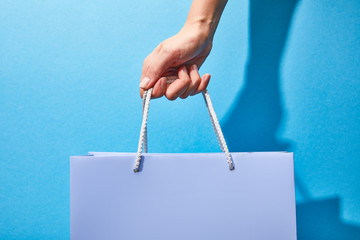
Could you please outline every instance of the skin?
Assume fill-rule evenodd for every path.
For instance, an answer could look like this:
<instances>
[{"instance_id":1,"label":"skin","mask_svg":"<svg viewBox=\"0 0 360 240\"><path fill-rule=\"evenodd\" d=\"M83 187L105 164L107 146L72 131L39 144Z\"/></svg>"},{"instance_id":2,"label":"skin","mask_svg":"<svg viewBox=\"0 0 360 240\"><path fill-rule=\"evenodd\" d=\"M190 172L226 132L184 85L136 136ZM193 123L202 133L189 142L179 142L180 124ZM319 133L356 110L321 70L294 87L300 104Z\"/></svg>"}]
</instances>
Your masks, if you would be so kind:
<instances>
[{"instance_id":1,"label":"skin","mask_svg":"<svg viewBox=\"0 0 360 240\"><path fill-rule=\"evenodd\" d=\"M140 96L142 97L145 90L153 88L152 94L152 98L158 98L165 96L170 100L174 100L179 97L184 99L190 96L195 95L205 90L209 83L211 75L207 73L201 77L198 70L204 62L211 50L214 35L222 13L228 0L194 0L190 9L186 22L181 30L175 35L165 40L156 47L151 54L146 57L143 64L140 86Z\"/></svg>"}]
</instances>

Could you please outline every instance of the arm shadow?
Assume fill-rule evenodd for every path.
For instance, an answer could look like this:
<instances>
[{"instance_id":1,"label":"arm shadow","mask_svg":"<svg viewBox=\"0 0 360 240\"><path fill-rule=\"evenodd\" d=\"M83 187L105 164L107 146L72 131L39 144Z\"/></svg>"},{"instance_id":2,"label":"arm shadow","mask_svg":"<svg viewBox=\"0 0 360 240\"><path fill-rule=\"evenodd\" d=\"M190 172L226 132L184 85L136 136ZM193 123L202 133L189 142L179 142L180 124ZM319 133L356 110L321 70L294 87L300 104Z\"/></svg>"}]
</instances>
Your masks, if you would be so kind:
<instances>
[{"instance_id":1,"label":"arm shadow","mask_svg":"<svg viewBox=\"0 0 360 240\"><path fill-rule=\"evenodd\" d=\"M235 152L270 151L286 151L295 149L295 144L289 140L278 139L277 135L281 124L285 125L284 117L285 109L281 90L280 73L279 75L281 61L294 12L299 0L250 0L249 58L247 62L244 87L237 95L230 111L226 115L222 127L230 151ZM305 240L360 239L360 227L346 223L341 220L339 204L341 199L337 197L322 199L315 199L311 196L303 181L295 174L296 187L305 199L305 203L297 204L297 228L299 240Z\"/></svg>"},{"instance_id":2,"label":"arm shadow","mask_svg":"<svg viewBox=\"0 0 360 240\"><path fill-rule=\"evenodd\" d=\"M291 142L283 142L275 137L284 115L284 106L281 94L279 72L279 68L292 16L298 0L250 0L250 22L249 57L246 68L245 77L245 82L242 91L238 93L232 108L226 116L223 126L224 133L229 145L230 150L238 152L243 151L284 151L290 149Z\"/></svg>"}]
</instances>

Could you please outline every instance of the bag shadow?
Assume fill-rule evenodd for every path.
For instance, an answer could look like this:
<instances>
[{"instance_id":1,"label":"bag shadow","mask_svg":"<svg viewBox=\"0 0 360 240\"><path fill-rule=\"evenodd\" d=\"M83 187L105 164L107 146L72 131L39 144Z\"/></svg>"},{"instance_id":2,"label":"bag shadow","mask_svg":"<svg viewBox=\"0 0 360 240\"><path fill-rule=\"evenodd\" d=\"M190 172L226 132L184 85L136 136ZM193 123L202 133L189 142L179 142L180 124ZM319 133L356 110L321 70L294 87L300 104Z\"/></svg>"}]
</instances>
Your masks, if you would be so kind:
<instances>
[{"instance_id":1,"label":"bag shadow","mask_svg":"<svg viewBox=\"0 0 360 240\"><path fill-rule=\"evenodd\" d=\"M285 125L285 109L280 85L280 65L293 15L299 0L250 0L249 43L249 57L246 68L244 86L236 97L232 107L225 117L222 127L230 151L235 152L270 151L286 151L295 149L295 143L289 140L278 139L277 135L280 127ZM295 174L296 189L307 199L306 203L297 204L297 228L299 240L346 239L360 239L360 227L342 222L340 216L339 197L318 200L311 197L301 179Z\"/></svg>"}]
</instances>

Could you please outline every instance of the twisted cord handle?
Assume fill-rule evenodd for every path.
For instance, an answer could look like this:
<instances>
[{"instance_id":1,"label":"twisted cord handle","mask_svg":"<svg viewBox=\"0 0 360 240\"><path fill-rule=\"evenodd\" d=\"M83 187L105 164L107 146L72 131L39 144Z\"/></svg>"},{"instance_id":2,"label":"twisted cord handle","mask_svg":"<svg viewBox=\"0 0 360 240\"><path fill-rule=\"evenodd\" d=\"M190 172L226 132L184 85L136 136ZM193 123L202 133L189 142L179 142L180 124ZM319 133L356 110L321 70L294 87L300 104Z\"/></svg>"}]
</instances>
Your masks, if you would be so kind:
<instances>
[{"instance_id":1,"label":"twisted cord handle","mask_svg":"<svg viewBox=\"0 0 360 240\"><path fill-rule=\"evenodd\" d=\"M204 99L208 110L213 127L214 130L216 135L221 149L225 154L227 161L230 170L234 170L234 167L232 159L230 154L224 137L221 128L217 117L214 109L212 103L210 96L207 90L204 90L202 93Z\"/></svg>"},{"instance_id":2,"label":"twisted cord handle","mask_svg":"<svg viewBox=\"0 0 360 240\"><path fill-rule=\"evenodd\" d=\"M230 170L234 170L233 162L230 154L224 137L217 117L212 104L210 96L207 90L204 90L202 93L208 110L211 122L217 138L221 149L224 153L226 157L228 165ZM138 148L135 162L133 171L138 173L140 164L142 152L142 148L144 145L144 152L147 152L147 122L149 107L151 96L152 89L148 89L150 90L145 91L143 95L143 119L141 127Z\"/></svg>"},{"instance_id":3,"label":"twisted cord handle","mask_svg":"<svg viewBox=\"0 0 360 240\"><path fill-rule=\"evenodd\" d=\"M147 152L147 143L144 144L144 139L147 140L147 130L146 132L147 126L147 120L149 108L150 101L152 90L152 88L144 92L143 97L143 118L140 132L140 136L138 146L136 158L133 171L135 172L135 173L139 171L140 162L141 158L143 144L144 146L144 151Z\"/></svg>"},{"instance_id":4,"label":"twisted cord handle","mask_svg":"<svg viewBox=\"0 0 360 240\"><path fill-rule=\"evenodd\" d=\"M143 152L146 153L147 153L147 148L148 150L147 145L147 123L145 126L144 138L143 145ZM144 110L145 108L146 96L148 93L148 91L145 91L143 97L142 101L143 113L143 115L145 111Z\"/></svg>"}]
</instances>

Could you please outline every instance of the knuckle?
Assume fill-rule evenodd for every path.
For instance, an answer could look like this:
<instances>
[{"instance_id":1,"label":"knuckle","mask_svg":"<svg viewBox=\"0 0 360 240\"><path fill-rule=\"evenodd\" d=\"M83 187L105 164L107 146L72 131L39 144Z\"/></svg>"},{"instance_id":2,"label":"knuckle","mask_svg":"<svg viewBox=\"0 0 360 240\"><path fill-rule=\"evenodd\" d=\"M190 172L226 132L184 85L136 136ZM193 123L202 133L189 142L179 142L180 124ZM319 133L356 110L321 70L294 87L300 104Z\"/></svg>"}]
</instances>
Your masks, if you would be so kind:
<instances>
[{"instance_id":1,"label":"knuckle","mask_svg":"<svg viewBox=\"0 0 360 240\"><path fill-rule=\"evenodd\" d=\"M194 81L196 84L200 84L201 82L201 78L202 77L198 76L194 79Z\"/></svg>"},{"instance_id":2,"label":"knuckle","mask_svg":"<svg viewBox=\"0 0 360 240\"><path fill-rule=\"evenodd\" d=\"M157 52L158 54L167 55L171 54L173 52L172 47L167 44L164 42L162 42L158 47Z\"/></svg>"},{"instance_id":3,"label":"knuckle","mask_svg":"<svg viewBox=\"0 0 360 240\"><path fill-rule=\"evenodd\" d=\"M193 91L197 90L196 89L196 87L197 89L201 82L201 79L197 80L194 80L193 83L193 89L194 87Z\"/></svg>"},{"instance_id":4,"label":"knuckle","mask_svg":"<svg viewBox=\"0 0 360 240\"><path fill-rule=\"evenodd\" d=\"M176 100L177 96L174 94L166 94L166 98L171 101L172 101Z\"/></svg>"},{"instance_id":5,"label":"knuckle","mask_svg":"<svg viewBox=\"0 0 360 240\"><path fill-rule=\"evenodd\" d=\"M163 51L164 47L164 45L167 45L163 42L162 42L157 46L156 50L158 53Z\"/></svg>"},{"instance_id":6,"label":"knuckle","mask_svg":"<svg viewBox=\"0 0 360 240\"><path fill-rule=\"evenodd\" d=\"M164 54L171 54L175 52L176 50L170 45L163 42L160 47L159 49L159 53L160 52Z\"/></svg>"},{"instance_id":7,"label":"knuckle","mask_svg":"<svg viewBox=\"0 0 360 240\"><path fill-rule=\"evenodd\" d=\"M144 59L143 64L143 66L148 66L150 62L150 57L148 56Z\"/></svg>"},{"instance_id":8,"label":"knuckle","mask_svg":"<svg viewBox=\"0 0 360 240\"><path fill-rule=\"evenodd\" d=\"M190 77L184 77L180 80L185 81L183 82L187 85L190 85L192 82Z\"/></svg>"},{"instance_id":9,"label":"knuckle","mask_svg":"<svg viewBox=\"0 0 360 240\"><path fill-rule=\"evenodd\" d=\"M148 71L150 66L150 61L149 63L146 59L143 64L142 71L144 74Z\"/></svg>"}]
</instances>

